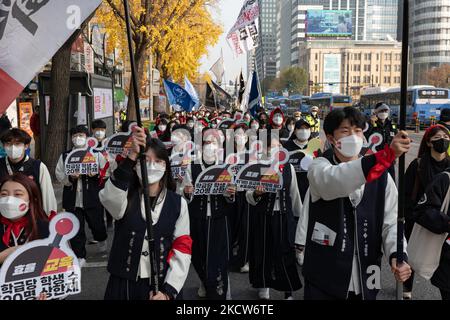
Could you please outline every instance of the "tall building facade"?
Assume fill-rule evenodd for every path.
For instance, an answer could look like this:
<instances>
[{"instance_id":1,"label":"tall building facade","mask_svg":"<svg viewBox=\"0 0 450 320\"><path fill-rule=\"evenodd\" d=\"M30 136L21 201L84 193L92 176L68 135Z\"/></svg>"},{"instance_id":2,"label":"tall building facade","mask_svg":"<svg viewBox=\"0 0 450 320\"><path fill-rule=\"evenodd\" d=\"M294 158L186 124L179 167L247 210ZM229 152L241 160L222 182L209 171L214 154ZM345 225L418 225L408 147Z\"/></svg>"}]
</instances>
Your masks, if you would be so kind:
<instances>
[{"instance_id":1,"label":"tall building facade","mask_svg":"<svg viewBox=\"0 0 450 320\"><path fill-rule=\"evenodd\" d=\"M446 0L414 0L409 2L410 4L409 36L411 73L410 81L412 85L427 84L427 79L426 75L428 71L443 64L450 64L450 1Z\"/></svg>"},{"instance_id":2,"label":"tall building facade","mask_svg":"<svg viewBox=\"0 0 450 320\"><path fill-rule=\"evenodd\" d=\"M299 61L299 46L306 40L306 14L308 10L316 9L317 10L352 10L352 40L376 41L379 40L396 40L397 31L398 9L398 0L291 0L292 13L291 18L292 23L291 26L292 30L291 35L291 65L298 65Z\"/></svg>"},{"instance_id":3,"label":"tall building facade","mask_svg":"<svg viewBox=\"0 0 450 320\"><path fill-rule=\"evenodd\" d=\"M279 0L277 4L277 30L276 39L277 43L276 52L276 71L278 77L281 70L285 69L291 65L291 41L292 23L291 19L292 13L292 0Z\"/></svg>"},{"instance_id":4,"label":"tall building facade","mask_svg":"<svg viewBox=\"0 0 450 320\"><path fill-rule=\"evenodd\" d=\"M277 0L259 0L260 13L259 24L260 42L255 51L255 60L259 78L262 80L268 77L276 77L276 49L277 7Z\"/></svg>"},{"instance_id":5,"label":"tall building facade","mask_svg":"<svg viewBox=\"0 0 450 320\"><path fill-rule=\"evenodd\" d=\"M309 94L320 92L331 92L351 95L354 100L359 100L361 90L368 87L399 87L401 79L401 43L392 41L379 41L325 40L317 40L303 42L300 48L300 67L309 71L309 80L313 82Z\"/></svg>"}]
</instances>

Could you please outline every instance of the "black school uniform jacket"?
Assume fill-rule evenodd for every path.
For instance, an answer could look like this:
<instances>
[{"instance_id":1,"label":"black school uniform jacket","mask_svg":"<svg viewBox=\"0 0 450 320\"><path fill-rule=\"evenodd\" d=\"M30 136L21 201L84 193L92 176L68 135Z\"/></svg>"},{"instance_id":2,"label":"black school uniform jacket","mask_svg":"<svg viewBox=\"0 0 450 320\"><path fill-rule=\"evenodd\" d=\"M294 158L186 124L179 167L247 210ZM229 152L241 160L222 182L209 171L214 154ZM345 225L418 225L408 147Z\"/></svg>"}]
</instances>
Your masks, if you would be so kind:
<instances>
[{"instance_id":1,"label":"black school uniform jacket","mask_svg":"<svg viewBox=\"0 0 450 320\"><path fill-rule=\"evenodd\" d=\"M421 225L430 231L437 234L450 233L450 208L448 212L441 212L441 207L448 189L450 186L450 181L447 173L441 173L435 177L431 184L426 189L425 194L415 209L413 214L415 222ZM433 275L431 279L432 284L445 291L450 291L450 238L449 236L443 244L439 266Z\"/></svg>"},{"instance_id":2,"label":"black school uniform jacket","mask_svg":"<svg viewBox=\"0 0 450 320\"><path fill-rule=\"evenodd\" d=\"M235 214L236 207L235 203L228 200L225 196L221 195L196 195L191 198L189 204L189 213L191 218L196 219L207 219L207 209L208 201L210 201L211 209L211 219L223 218L231 214ZM199 164L191 164L189 172L191 175L190 181L192 181L193 186L204 168Z\"/></svg>"},{"instance_id":3,"label":"black school uniform jacket","mask_svg":"<svg viewBox=\"0 0 450 320\"><path fill-rule=\"evenodd\" d=\"M39 187L41 192L43 208L47 215L53 214L57 214L57 203L50 174L46 165L39 160L28 157L30 156L26 156L20 163L14 164L9 161L7 157L0 159L0 177L10 174L8 168L8 164L13 172L19 172L33 179Z\"/></svg>"},{"instance_id":4,"label":"black school uniform jacket","mask_svg":"<svg viewBox=\"0 0 450 320\"><path fill-rule=\"evenodd\" d=\"M65 174L64 163L68 155L73 150L70 150L63 153L60 157L57 164L56 171L55 171L57 180L64 185L63 194L62 206L66 211L73 212L75 211L77 198L77 191L78 179L81 179L82 189L82 203L83 209L90 209L100 207L99 192L102 188L99 174L92 177L85 175L81 175L77 180ZM106 161L100 152L93 152L98 156L99 160L100 170L106 165Z\"/></svg>"},{"instance_id":5,"label":"black school uniform jacket","mask_svg":"<svg viewBox=\"0 0 450 320\"><path fill-rule=\"evenodd\" d=\"M22 229L18 238L14 242L14 237L11 233L9 244L7 246L3 241L3 237L7 227L6 225L0 223L0 252L5 250L8 248L13 247L19 245L25 245L28 241L28 235L25 231L25 228ZM45 221L38 218L37 223L38 239L46 239L49 235L49 221Z\"/></svg>"},{"instance_id":6,"label":"black school uniform jacket","mask_svg":"<svg viewBox=\"0 0 450 320\"><path fill-rule=\"evenodd\" d=\"M377 294L378 290L367 286L367 280L373 273L369 267L373 265L380 266L383 253L392 259L396 252L397 228L397 203L398 193L394 182L386 171L390 164L377 171L377 175L373 179L373 169L379 169L380 165L375 155L364 157L357 160L344 163L338 163L331 148L325 152L322 157L316 158L309 168L308 177L310 184L310 188L306 196L303 212L297 227L296 244L301 245L306 245L303 272L305 279L328 294L339 299L345 299L348 294L353 267L353 261L356 249L359 272L360 288L364 299L375 299ZM366 181L370 175L371 183ZM406 240L403 245L406 251Z\"/></svg>"},{"instance_id":7,"label":"black school uniform jacket","mask_svg":"<svg viewBox=\"0 0 450 320\"><path fill-rule=\"evenodd\" d=\"M104 207L116 220L114 238L108 264L108 271L113 275L136 282L138 277L147 278L151 276L149 267L150 263L148 252L148 243L146 239L146 228L145 211L140 183L134 168L135 162L129 159L125 159L119 165L100 193L100 200ZM156 205L152 215L156 255L161 291L176 296L182 288L187 277L190 265L192 241L190 235L189 214L186 201L174 192L166 190L161 195L162 202Z\"/></svg>"}]
</instances>

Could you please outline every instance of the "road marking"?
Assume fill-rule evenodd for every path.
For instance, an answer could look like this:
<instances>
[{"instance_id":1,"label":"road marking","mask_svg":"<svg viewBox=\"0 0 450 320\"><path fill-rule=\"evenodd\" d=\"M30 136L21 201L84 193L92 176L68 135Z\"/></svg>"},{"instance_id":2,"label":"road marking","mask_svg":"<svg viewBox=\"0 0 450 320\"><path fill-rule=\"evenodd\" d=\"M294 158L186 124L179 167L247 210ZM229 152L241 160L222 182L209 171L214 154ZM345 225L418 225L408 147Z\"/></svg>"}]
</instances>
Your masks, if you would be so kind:
<instances>
[{"instance_id":1,"label":"road marking","mask_svg":"<svg viewBox=\"0 0 450 320\"><path fill-rule=\"evenodd\" d=\"M84 266L84 268L95 268L106 267L108 263L107 261L102 261L104 262L86 262Z\"/></svg>"}]
</instances>

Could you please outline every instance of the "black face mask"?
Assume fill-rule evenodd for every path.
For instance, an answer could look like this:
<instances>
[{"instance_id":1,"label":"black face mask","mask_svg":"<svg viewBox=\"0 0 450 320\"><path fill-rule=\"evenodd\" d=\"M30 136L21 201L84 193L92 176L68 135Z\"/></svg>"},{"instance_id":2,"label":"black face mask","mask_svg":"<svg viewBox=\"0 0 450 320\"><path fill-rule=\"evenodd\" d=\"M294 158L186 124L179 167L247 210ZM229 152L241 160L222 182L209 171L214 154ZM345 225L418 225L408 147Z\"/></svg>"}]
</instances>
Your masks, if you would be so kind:
<instances>
[{"instance_id":1,"label":"black face mask","mask_svg":"<svg viewBox=\"0 0 450 320\"><path fill-rule=\"evenodd\" d=\"M443 153L447 151L449 147L450 143L450 141L442 138L441 139L433 141L431 141L434 150L439 153Z\"/></svg>"}]
</instances>

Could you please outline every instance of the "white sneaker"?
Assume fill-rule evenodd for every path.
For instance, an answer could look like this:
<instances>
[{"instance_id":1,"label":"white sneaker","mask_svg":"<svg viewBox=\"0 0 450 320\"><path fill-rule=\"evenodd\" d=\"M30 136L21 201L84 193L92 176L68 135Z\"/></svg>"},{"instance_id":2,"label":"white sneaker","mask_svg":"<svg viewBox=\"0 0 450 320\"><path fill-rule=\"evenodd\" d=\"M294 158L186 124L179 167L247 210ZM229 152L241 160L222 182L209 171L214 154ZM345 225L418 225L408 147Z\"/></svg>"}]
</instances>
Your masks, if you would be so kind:
<instances>
[{"instance_id":1,"label":"white sneaker","mask_svg":"<svg viewBox=\"0 0 450 320\"><path fill-rule=\"evenodd\" d=\"M84 267L86 263L86 259L84 258L79 258L78 260L80 268L83 268Z\"/></svg>"},{"instance_id":2,"label":"white sneaker","mask_svg":"<svg viewBox=\"0 0 450 320\"><path fill-rule=\"evenodd\" d=\"M201 283L199 288L197 292L198 296L201 298L205 298L206 296L206 290L203 284L204 283Z\"/></svg>"},{"instance_id":3,"label":"white sneaker","mask_svg":"<svg viewBox=\"0 0 450 320\"><path fill-rule=\"evenodd\" d=\"M285 300L294 300L293 296L288 296L290 297L285 298Z\"/></svg>"},{"instance_id":4,"label":"white sneaker","mask_svg":"<svg viewBox=\"0 0 450 320\"><path fill-rule=\"evenodd\" d=\"M240 272L243 273L248 273L249 271L249 264L247 263L242 267L240 268Z\"/></svg>"},{"instance_id":5,"label":"white sneaker","mask_svg":"<svg viewBox=\"0 0 450 320\"><path fill-rule=\"evenodd\" d=\"M270 289L268 288L260 288L259 290L258 288L258 293L259 299L264 300L270 300Z\"/></svg>"},{"instance_id":6,"label":"white sneaker","mask_svg":"<svg viewBox=\"0 0 450 320\"><path fill-rule=\"evenodd\" d=\"M232 300L231 291L230 280L228 275L228 288L226 296L226 300Z\"/></svg>"},{"instance_id":7,"label":"white sneaker","mask_svg":"<svg viewBox=\"0 0 450 320\"><path fill-rule=\"evenodd\" d=\"M304 260L304 251L303 251L300 253L296 252L296 257L297 263L301 266L303 266Z\"/></svg>"},{"instance_id":8,"label":"white sneaker","mask_svg":"<svg viewBox=\"0 0 450 320\"><path fill-rule=\"evenodd\" d=\"M107 250L107 241L105 240L106 241L98 242L97 246L98 244L98 251L101 252L106 252Z\"/></svg>"}]
</instances>

